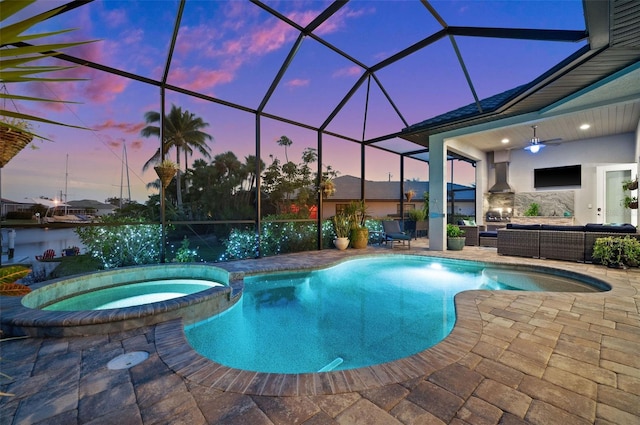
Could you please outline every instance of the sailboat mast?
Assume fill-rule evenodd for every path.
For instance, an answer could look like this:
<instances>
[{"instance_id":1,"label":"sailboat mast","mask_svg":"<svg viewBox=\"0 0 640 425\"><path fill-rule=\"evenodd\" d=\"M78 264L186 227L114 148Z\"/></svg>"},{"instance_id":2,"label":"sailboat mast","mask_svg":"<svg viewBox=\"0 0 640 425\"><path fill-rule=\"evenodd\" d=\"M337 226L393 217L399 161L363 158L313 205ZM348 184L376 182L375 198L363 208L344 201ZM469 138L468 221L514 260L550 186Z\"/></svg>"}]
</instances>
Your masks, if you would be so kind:
<instances>
[{"instance_id":1,"label":"sailboat mast","mask_svg":"<svg viewBox=\"0 0 640 425\"><path fill-rule=\"evenodd\" d=\"M65 211L65 215L69 214L68 213L67 197L68 183L68 164L69 154L66 155L65 175L65 186L64 197Z\"/></svg>"},{"instance_id":2,"label":"sailboat mast","mask_svg":"<svg viewBox=\"0 0 640 425\"><path fill-rule=\"evenodd\" d=\"M124 165L124 161L122 157L121 160L121 176L120 185L119 204L119 208L122 209L123 205L122 199L123 193L122 195L123 187L123 183ZM124 142L124 139L122 140L123 144L123 157L125 154L126 150Z\"/></svg>"},{"instance_id":3,"label":"sailboat mast","mask_svg":"<svg viewBox=\"0 0 640 425\"><path fill-rule=\"evenodd\" d=\"M123 145L123 156L121 164L121 170L120 193L120 209L123 205L123 182L125 170L126 170L126 175L128 191L128 202L131 202L131 195L130 182L128 162L128 158L126 148L126 143L124 139L122 139Z\"/></svg>"},{"instance_id":4,"label":"sailboat mast","mask_svg":"<svg viewBox=\"0 0 640 425\"><path fill-rule=\"evenodd\" d=\"M124 150L125 165L126 169L126 173L128 192L128 201L130 204L131 200L131 196L130 179L129 175L128 158L126 148L126 144L123 144Z\"/></svg>"}]
</instances>

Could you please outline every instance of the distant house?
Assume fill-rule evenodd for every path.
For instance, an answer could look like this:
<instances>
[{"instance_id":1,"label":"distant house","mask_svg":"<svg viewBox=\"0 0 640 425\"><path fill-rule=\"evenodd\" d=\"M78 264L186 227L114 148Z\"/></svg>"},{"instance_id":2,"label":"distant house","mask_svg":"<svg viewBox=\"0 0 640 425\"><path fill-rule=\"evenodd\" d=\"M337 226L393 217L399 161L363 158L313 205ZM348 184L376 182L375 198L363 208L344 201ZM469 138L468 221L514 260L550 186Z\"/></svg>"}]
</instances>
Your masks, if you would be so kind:
<instances>
[{"instance_id":1,"label":"distant house","mask_svg":"<svg viewBox=\"0 0 640 425\"><path fill-rule=\"evenodd\" d=\"M400 181L375 181L365 180L365 198L369 214L374 217L400 217L401 199L403 199L405 212L411 209L421 209L424 205L424 193L429 191L429 182L413 181L404 182L404 192L412 189L416 194L409 202L401 190ZM357 177L346 175L335 178L334 182L336 190L334 195L324 199L323 204L323 219L335 215L336 211L342 208L353 200L360 199L361 180ZM448 201L446 213L475 217L475 187L447 183ZM438 211L431 211L442 213L446 211Z\"/></svg>"},{"instance_id":2,"label":"distant house","mask_svg":"<svg viewBox=\"0 0 640 425\"><path fill-rule=\"evenodd\" d=\"M29 202L30 203L18 202L3 198L1 200L2 209L0 213L1 217L6 217L7 213L12 212L21 212L30 211L34 204Z\"/></svg>"}]
</instances>

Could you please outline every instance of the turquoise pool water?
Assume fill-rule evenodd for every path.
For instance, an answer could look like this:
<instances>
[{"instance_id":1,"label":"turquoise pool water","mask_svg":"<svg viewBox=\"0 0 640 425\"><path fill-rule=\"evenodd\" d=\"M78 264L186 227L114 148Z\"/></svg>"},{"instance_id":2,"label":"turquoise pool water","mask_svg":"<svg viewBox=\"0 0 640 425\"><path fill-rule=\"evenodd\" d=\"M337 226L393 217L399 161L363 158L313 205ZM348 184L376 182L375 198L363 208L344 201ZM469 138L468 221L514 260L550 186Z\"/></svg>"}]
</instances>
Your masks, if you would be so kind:
<instances>
[{"instance_id":1,"label":"turquoise pool water","mask_svg":"<svg viewBox=\"0 0 640 425\"><path fill-rule=\"evenodd\" d=\"M484 266L473 262L412 256L391 256L349 260L336 266L318 271L260 275L246 278L242 300L223 313L185 328L187 340L197 352L223 365L246 370L277 373L303 373L356 368L392 361L420 352L438 343L450 333L455 323L454 295L470 289L580 292L608 290L559 275Z\"/></svg>"},{"instance_id":2,"label":"turquoise pool water","mask_svg":"<svg viewBox=\"0 0 640 425\"><path fill-rule=\"evenodd\" d=\"M165 279L126 284L87 292L72 296L44 307L43 310L64 311L91 310L99 310L128 307L167 300L180 297L202 291L217 286L224 286L220 283L206 280L194 279Z\"/></svg>"}]
</instances>

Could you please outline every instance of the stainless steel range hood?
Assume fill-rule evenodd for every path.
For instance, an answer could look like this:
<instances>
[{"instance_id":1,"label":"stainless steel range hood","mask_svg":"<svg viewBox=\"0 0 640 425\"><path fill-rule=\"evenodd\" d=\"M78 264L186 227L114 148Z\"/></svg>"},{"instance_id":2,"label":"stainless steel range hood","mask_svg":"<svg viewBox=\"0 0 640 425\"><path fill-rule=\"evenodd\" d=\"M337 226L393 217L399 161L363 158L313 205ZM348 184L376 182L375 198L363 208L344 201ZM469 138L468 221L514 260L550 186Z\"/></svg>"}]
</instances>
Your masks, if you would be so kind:
<instances>
[{"instance_id":1,"label":"stainless steel range hood","mask_svg":"<svg viewBox=\"0 0 640 425\"><path fill-rule=\"evenodd\" d=\"M494 164L495 172L495 183L489 190L490 193L513 193L514 191L511 187L508 182L508 176L509 162L498 162Z\"/></svg>"}]
</instances>

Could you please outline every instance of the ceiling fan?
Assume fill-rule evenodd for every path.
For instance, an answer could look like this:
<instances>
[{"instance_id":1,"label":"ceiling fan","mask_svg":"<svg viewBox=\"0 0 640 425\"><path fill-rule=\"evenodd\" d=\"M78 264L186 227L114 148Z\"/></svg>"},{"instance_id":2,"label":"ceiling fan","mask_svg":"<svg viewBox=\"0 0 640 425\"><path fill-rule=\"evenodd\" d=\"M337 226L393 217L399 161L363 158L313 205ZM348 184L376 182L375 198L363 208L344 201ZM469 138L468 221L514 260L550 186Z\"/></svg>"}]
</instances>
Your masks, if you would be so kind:
<instances>
[{"instance_id":1,"label":"ceiling fan","mask_svg":"<svg viewBox=\"0 0 640 425\"><path fill-rule=\"evenodd\" d=\"M559 143L563 138L558 138L541 141L536 135L537 124L532 126L533 132L533 137L529 141L529 145L524 148L532 153L537 153L542 148L549 144Z\"/></svg>"}]
</instances>

